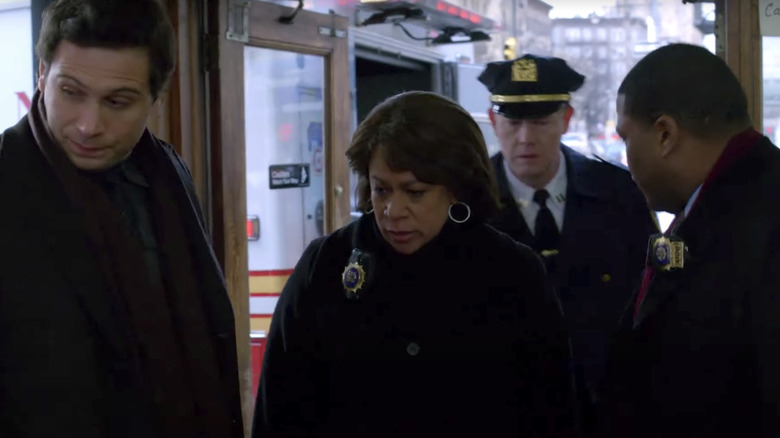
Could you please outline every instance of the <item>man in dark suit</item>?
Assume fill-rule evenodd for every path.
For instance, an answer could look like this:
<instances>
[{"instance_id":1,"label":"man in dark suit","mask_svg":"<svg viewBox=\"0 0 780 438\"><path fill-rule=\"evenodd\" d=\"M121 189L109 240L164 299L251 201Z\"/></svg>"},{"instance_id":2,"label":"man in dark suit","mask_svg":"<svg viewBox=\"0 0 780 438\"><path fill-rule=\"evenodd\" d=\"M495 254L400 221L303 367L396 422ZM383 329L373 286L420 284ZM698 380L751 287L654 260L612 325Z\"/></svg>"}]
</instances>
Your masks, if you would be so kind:
<instances>
[{"instance_id":1,"label":"man in dark suit","mask_svg":"<svg viewBox=\"0 0 780 438\"><path fill-rule=\"evenodd\" d=\"M41 60L37 88L29 115L0 136L0 330L0 437L241 437L242 433L233 316L222 275L208 241L189 172L174 150L145 129L148 115L167 83L175 62L174 31L160 3L155 0L59 0L46 9L37 50Z\"/></svg>"},{"instance_id":2,"label":"man in dark suit","mask_svg":"<svg viewBox=\"0 0 780 438\"><path fill-rule=\"evenodd\" d=\"M503 208L494 225L517 240L534 248L544 259L558 291L571 334L575 361L582 385L586 427L593 429L594 415L588 409L589 392L598 386L604 371L606 344L635 285L635 281L644 264L646 243L649 235L658 231L654 217L626 170L603 161L590 159L562 144L561 137L567 130L574 109L569 105L570 93L580 88L585 78L570 67L561 59L527 55L515 60L489 63L480 78L491 93L489 114L502 151L492 158L498 182Z\"/></svg>"},{"instance_id":3,"label":"man in dark suit","mask_svg":"<svg viewBox=\"0 0 780 438\"><path fill-rule=\"evenodd\" d=\"M653 208L677 215L668 232L650 239L649 260L641 287L622 318L621 328L610 348L604 392L610 437L776 437L780 432L780 232L780 205L776 201L780 187L780 151L765 137L751 127L746 94L724 61L702 47L673 43L648 54L630 71L619 88L617 106L619 134L626 140L629 169Z\"/></svg>"}]
</instances>

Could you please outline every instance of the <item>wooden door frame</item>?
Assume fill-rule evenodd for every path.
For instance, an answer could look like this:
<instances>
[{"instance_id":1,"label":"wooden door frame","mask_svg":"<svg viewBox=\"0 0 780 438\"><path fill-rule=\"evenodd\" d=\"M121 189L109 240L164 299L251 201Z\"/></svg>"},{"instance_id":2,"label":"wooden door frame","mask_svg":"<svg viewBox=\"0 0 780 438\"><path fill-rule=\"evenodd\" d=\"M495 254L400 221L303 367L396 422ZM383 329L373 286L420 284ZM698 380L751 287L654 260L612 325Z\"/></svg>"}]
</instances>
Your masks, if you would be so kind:
<instances>
[{"instance_id":1,"label":"wooden door frame","mask_svg":"<svg viewBox=\"0 0 780 438\"><path fill-rule=\"evenodd\" d=\"M737 77L744 88L748 101L748 111L754 126L759 132L763 132L763 83L762 36L760 32L758 0L716 0L716 29L720 56L725 60Z\"/></svg>"},{"instance_id":2,"label":"wooden door frame","mask_svg":"<svg viewBox=\"0 0 780 438\"><path fill-rule=\"evenodd\" d=\"M349 22L347 18L333 14L329 15L303 10L296 15L293 24L282 24L277 21L279 17L290 15L293 9L276 4L255 1L251 3L249 23L250 28L248 45L253 46L320 56L324 57L325 89L329 91L324 95L325 117L323 121L324 130L325 176L325 203L324 232L328 233L350 222L349 181L349 172L345 152L349 142L351 112L349 82L348 34ZM327 36L321 32L331 32ZM243 85L241 89L243 100Z\"/></svg>"},{"instance_id":3,"label":"wooden door frame","mask_svg":"<svg viewBox=\"0 0 780 438\"><path fill-rule=\"evenodd\" d=\"M244 46L248 45L322 56L325 62L325 117L323 124L325 163L325 206L324 229L327 233L348 223L350 215L349 190L349 173L344 152L348 144L351 113L348 72L349 67L347 34L349 23L345 17L325 15L305 10L300 11L292 24L285 25L276 21L279 16L289 16L295 9L261 1L203 0L207 4L205 26L207 102L210 149L210 179L212 224L215 253L223 267L235 315L242 407L247 437L250 431L252 414L251 409L255 395L251 393L251 365L248 266L246 228L246 162L244 96ZM320 34L321 28L334 30L334 36ZM242 11L248 18L243 20Z\"/></svg>"},{"instance_id":4,"label":"wooden door frame","mask_svg":"<svg viewBox=\"0 0 780 438\"><path fill-rule=\"evenodd\" d=\"M147 126L155 135L171 144L187 165L192 175L198 197L206 217L207 224L211 224L210 191L209 169L207 161L208 153L208 144L206 124L206 106L204 66L204 56L202 36L205 4L197 1L183 0L163 0L176 35L177 45L175 68L168 84L149 116Z\"/></svg>"}]
</instances>

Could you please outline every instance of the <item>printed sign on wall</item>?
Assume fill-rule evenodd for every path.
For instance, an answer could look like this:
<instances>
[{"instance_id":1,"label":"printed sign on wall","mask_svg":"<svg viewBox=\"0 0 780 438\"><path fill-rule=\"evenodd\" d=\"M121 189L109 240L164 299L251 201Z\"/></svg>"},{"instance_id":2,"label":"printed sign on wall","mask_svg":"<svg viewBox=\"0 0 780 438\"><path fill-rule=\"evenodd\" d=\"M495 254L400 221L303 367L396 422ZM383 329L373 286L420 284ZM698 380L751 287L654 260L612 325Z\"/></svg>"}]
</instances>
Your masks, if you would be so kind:
<instances>
[{"instance_id":1,"label":"printed sign on wall","mask_svg":"<svg viewBox=\"0 0 780 438\"><path fill-rule=\"evenodd\" d=\"M294 188L307 187L310 185L310 168L308 163L306 164L289 164L273 165L269 166L269 185L270 189Z\"/></svg>"}]
</instances>

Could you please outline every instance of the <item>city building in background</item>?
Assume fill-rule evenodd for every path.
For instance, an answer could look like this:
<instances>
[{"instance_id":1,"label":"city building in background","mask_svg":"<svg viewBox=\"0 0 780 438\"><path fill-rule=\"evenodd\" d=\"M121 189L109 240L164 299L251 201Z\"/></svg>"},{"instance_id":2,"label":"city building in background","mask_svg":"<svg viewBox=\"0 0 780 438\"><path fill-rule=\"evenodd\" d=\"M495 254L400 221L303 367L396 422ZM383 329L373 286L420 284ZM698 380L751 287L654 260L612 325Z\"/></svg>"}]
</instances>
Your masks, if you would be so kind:
<instances>
[{"instance_id":1,"label":"city building in background","mask_svg":"<svg viewBox=\"0 0 780 438\"><path fill-rule=\"evenodd\" d=\"M693 4L685 4L680 0L616 0L614 6L608 10L607 17L628 17L644 19L653 24L651 31L651 39L661 44L672 42L685 42L695 44L702 44L702 31L695 24L697 7Z\"/></svg>"},{"instance_id":2,"label":"city building in background","mask_svg":"<svg viewBox=\"0 0 780 438\"><path fill-rule=\"evenodd\" d=\"M634 48L647 42L648 29L645 20L631 17L603 17L592 15L586 18L561 18L553 20L553 55L564 59L576 70L587 77L582 88L573 94L572 105L576 110L569 128L571 132L579 133L589 139L588 147L580 151L589 155L596 154L621 162L621 150L619 146L610 144L619 141L614 135L615 101L619 85L625 75L643 54Z\"/></svg>"},{"instance_id":3,"label":"city building in background","mask_svg":"<svg viewBox=\"0 0 780 438\"><path fill-rule=\"evenodd\" d=\"M615 102L619 85L627 73L644 55L663 45L674 42L685 42L702 45L704 36L701 28L696 26L697 11L701 10L695 5L686 5L678 0L616 0L612 6L590 14L586 17L558 18L553 19L553 55L568 60L572 66L587 77L585 85L573 97L574 116L569 131L589 138L586 153L625 163L624 146L615 132Z\"/></svg>"},{"instance_id":4,"label":"city building in background","mask_svg":"<svg viewBox=\"0 0 780 438\"><path fill-rule=\"evenodd\" d=\"M554 7L547 2L540 0L453 0L449 2L464 8L489 17L497 23L490 41L479 42L474 44L475 63L484 63L505 58L504 51L508 41L514 53L527 53L550 54L552 49L551 31L552 27L552 20L549 13Z\"/></svg>"},{"instance_id":5,"label":"city building in background","mask_svg":"<svg viewBox=\"0 0 780 438\"><path fill-rule=\"evenodd\" d=\"M598 155L612 161L625 162L624 147L614 130L617 90L623 78L639 59L654 49L672 42L685 42L707 46L714 53L714 5L710 3L683 4L682 0L613 0L609 1L531 0L451 0L450 2L495 20L496 25L491 33L491 40L473 43L473 62L479 64L520 56L526 53L563 58L588 78L584 86L574 94L572 104L575 110L567 140L578 149L589 155ZM780 94L778 94L776 115L772 112L774 119L780 119ZM775 80L780 89L780 72Z\"/></svg>"}]
</instances>

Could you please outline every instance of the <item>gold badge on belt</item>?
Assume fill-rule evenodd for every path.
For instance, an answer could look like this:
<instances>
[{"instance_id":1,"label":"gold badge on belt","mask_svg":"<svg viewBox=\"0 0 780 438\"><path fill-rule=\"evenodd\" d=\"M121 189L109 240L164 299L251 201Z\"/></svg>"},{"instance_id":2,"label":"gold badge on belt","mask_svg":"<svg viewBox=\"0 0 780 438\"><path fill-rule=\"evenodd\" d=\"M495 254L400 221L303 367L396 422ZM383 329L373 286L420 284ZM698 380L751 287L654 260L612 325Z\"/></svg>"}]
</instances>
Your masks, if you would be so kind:
<instances>
[{"instance_id":1,"label":"gold badge on belt","mask_svg":"<svg viewBox=\"0 0 780 438\"><path fill-rule=\"evenodd\" d=\"M663 271L669 271L684 268L685 252L686 249L684 241L678 237L674 236L655 235L650 238L650 259L655 267Z\"/></svg>"}]
</instances>

